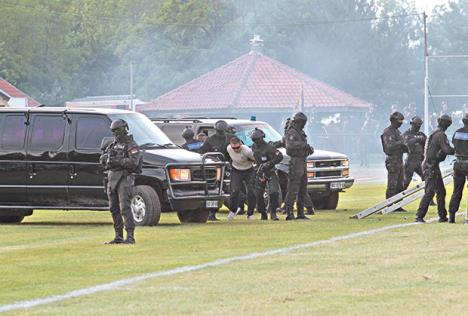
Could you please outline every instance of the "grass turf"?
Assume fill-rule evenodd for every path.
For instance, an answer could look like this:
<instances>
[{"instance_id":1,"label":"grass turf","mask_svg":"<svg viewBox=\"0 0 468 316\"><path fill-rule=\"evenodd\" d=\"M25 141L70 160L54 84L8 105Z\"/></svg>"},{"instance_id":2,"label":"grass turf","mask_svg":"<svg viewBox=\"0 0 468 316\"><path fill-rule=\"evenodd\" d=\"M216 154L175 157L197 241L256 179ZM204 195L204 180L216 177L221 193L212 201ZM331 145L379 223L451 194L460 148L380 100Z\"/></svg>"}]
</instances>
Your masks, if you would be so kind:
<instances>
[{"instance_id":1,"label":"grass turf","mask_svg":"<svg viewBox=\"0 0 468 316\"><path fill-rule=\"evenodd\" d=\"M309 222L280 222L246 221L243 217L228 223L222 213L223 221L204 225L179 225L175 214L163 214L160 226L137 228L137 242L135 246L115 246L103 245L104 241L113 238L110 214L106 212L65 212L39 211L19 225L1 225L3 233L0 237L0 305L22 300L44 297L137 275L186 265L203 263L217 259L327 238L413 220L414 212L406 214L398 213L384 216L376 215L361 221L348 219L353 214L381 200L384 190L383 185L356 185L341 197L338 211L322 211ZM98 314L122 313L129 306L133 306L136 313L145 313L149 310L159 310L158 314L205 313L209 314L218 311L232 313L238 308L239 293L245 293L246 299L275 302L282 299L290 302L302 301L301 295L277 296L277 293L289 293L288 288L301 280L303 274L313 279L303 282L313 284L320 275L337 286L332 292L342 293L353 292L348 286L348 276L354 275L356 268L369 269L375 265L368 259L376 257L386 247L401 251L401 243L395 244L389 239L386 246L370 237L354 241L340 242L335 245L322 247L332 251L328 255L320 256L322 248L313 249L286 256L253 260L199 272L145 282L143 288L137 285L130 288L31 309L27 313L91 313L95 308ZM448 235L447 241L451 241L458 231L466 231L462 225L427 225L406 230L426 232L418 236L432 248L433 230ZM416 261L423 255L420 246L406 253L405 264L401 268L403 275L410 274ZM360 298L364 293L355 293L338 302L327 302L322 312L333 312L333 306L352 306L351 298ZM348 249L348 244L364 243L360 263L348 265L356 255ZM301 291L314 293L325 300L331 296L314 285L311 290L308 286ZM243 305L242 314L258 314L259 306ZM372 275L362 280L360 286L373 287L376 283ZM224 279L222 271L231 271L231 278L241 280L238 285ZM308 313L311 302L307 300L298 306L298 311ZM299 261L303 253L309 253L312 257L309 263ZM173 301L181 295L191 298L185 303ZM205 304L211 300L216 309L207 309ZM185 279L189 286L175 284L179 280ZM344 263L350 275L341 275ZM467 257L462 255L458 260L466 265ZM411 245L420 245L418 241L407 238ZM402 257L397 253L390 253L390 259ZM277 275L284 265L286 275ZM206 282L193 279L205 275ZM418 206L415 202L407 208L413 210ZM386 291L384 286L380 296L385 296ZM257 284L266 292L258 292ZM169 293L159 293L167 288ZM120 299L112 301L116 294ZM379 235L378 240L387 240ZM369 308L373 308L374 303L369 303ZM284 263L273 263L282 259ZM265 276L256 275L263 271ZM141 297L151 298L141 301Z\"/></svg>"}]
</instances>

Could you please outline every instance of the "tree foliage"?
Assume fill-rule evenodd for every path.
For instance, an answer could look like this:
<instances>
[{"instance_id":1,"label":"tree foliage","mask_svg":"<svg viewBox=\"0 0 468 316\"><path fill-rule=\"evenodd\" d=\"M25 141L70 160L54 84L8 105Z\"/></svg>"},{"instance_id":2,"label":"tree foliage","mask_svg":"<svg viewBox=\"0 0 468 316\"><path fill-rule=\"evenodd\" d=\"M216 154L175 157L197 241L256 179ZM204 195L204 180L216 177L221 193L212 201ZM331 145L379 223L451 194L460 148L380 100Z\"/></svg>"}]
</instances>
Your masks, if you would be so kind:
<instances>
[{"instance_id":1,"label":"tree foliage","mask_svg":"<svg viewBox=\"0 0 468 316\"><path fill-rule=\"evenodd\" d=\"M272 1L250 0L105 0L0 0L3 15L9 18L0 20L0 75L45 104L61 104L68 99L90 95L129 94L129 63L134 65L135 92L140 98L151 99L249 51L249 40L253 34L260 34L265 40L264 53L308 74L371 102L387 105L393 103L422 102L423 74L423 41L421 14L417 13L411 0L276 0ZM466 21L467 1L460 1L454 4L437 8L431 19L431 51L466 52L468 28ZM466 86L466 78L461 75L436 85L449 85L456 82L457 89Z\"/></svg>"}]
</instances>

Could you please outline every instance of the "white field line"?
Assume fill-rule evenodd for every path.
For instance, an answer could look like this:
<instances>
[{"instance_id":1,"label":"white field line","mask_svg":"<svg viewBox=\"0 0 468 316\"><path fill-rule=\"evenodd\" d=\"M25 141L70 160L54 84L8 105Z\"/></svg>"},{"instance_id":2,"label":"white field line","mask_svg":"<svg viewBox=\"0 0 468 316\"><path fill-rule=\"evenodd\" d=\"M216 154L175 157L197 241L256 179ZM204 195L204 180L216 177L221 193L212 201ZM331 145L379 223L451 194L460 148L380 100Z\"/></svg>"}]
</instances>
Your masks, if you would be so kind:
<instances>
[{"instance_id":1,"label":"white field line","mask_svg":"<svg viewBox=\"0 0 468 316\"><path fill-rule=\"evenodd\" d=\"M256 252L245 255L231 257L223 259L219 259L209 262L203 264L184 266L168 270L143 274L139 276L119 280L90 287L72 291L60 295L56 295L30 300L21 301L10 304L0 306L0 313L21 309L26 309L50 303L59 302L70 299L89 295L100 292L112 290L125 286L127 286L150 279L154 279L203 269L213 267L229 264L235 262L289 253L296 250L304 249L351 239L370 236L393 229L410 227L421 223L413 223L398 224L360 232L334 237L329 239L300 244L288 247L261 252ZM437 218L427 221L434 222Z\"/></svg>"}]
</instances>

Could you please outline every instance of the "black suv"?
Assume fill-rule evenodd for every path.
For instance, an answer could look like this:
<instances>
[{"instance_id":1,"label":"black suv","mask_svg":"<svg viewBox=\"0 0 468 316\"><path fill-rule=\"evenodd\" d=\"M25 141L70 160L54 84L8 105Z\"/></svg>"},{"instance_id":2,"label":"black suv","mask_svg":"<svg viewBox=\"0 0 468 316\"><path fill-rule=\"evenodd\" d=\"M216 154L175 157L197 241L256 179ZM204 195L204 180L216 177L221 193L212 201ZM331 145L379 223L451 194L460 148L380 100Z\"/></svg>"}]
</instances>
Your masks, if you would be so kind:
<instances>
[{"instance_id":1,"label":"black suv","mask_svg":"<svg viewBox=\"0 0 468 316\"><path fill-rule=\"evenodd\" d=\"M314 154L307 157L308 175L308 191L316 207L320 209L336 209L339 198L339 193L353 185L354 179L349 176L349 161L346 155L339 153L315 149ZM250 146L253 144L248 134L256 127L261 128L266 134L265 138L267 142L275 142L281 140L282 136L272 127L268 123L261 121L230 118L191 118L152 118L151 120L175 143L179 145L183 144L184 140L181 135L183 130L186 126L190 126L194 129L195 133L203 133L209 136L215 133L214 127L214 123L220 119L225 120L229 125L235 129L237 135L246 145ZM281 148L284 159L278 166L281 189L284 196L287 189L289 157L286 154L286 150Z\"/></svg>"},{"instance_id":2,"label":"black suv","mask_svg":"<svg viewBox=\"0 0 468 316\"><path fill-rule=\"evenodd\" d=\"M0 108L0 222L19 222L26 216L31 215L34 209L51 209L108 210L108 203L103 184L103 167L99 164L100 146L104 137L111 137L110 126L112 120L123 119L128 123L130 132L141 148L143 159L143 172L135 177L136 186L132 202L132 210L137 225L156 225L159 221L161 211L177 210L180 222L206 222L209 208L218 208L226 196L221 189L224 177L225 162L214 154L201 155L183 150L176 145L144 115L129 111L105 109L75 109L42 107L43 108Z\"/></svg>"}]
</instances>

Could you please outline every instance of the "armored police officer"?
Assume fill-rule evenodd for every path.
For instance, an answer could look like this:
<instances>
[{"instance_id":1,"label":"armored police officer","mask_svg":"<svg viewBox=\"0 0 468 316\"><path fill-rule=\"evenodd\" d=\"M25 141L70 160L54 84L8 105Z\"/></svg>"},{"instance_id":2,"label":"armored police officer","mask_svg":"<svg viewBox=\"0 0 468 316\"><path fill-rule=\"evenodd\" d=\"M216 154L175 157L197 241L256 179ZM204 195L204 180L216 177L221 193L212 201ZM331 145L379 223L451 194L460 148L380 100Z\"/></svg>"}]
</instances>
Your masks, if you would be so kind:
<instances>
[{"instance_id":1,"label":"armored police officer","mask_svg":"<svg viewBox=\"0 0 468 316\"><path fill-rule=\"evenodd\" d=\"M252 148L256 163L256 182L255 180L257 203L257 210L261 215L261 220L267 220L268 218L265 204L264 193L266 188L268 189L269 201L269 211L271 220L278 220L276 213L276 209L278 208L279 194L279 182L276 170L276 165L282 161L283 156L279 150L264 140L265 136L264 132L260 129L255 128L250 136L253 142ZM252 212L247 216L253 216Z\"/></svg>"},{"instance_id":2,"label":"armored police officer","mask_svg":"<svg viewBox=\"0 0 468 316\"><path fill-rule=\"evenodd\" d=\"M410 123L411 127L403 133L403 139L406 146L407 146L408 152L404 166L404 184L403 189L406 189L409 185L413 175L415 171L421 178L424 182L424 178L422 170L422 162L424 158L424 148L427 137L424 133L420 131L423 121L417 115L411 119Z\"/></svg>"},{"instance_id":3,"label":"armored police officer","mask_svg":"<svg viewBox=\"0 0 468 316\"><path fill-rule=\"evenodd\" d=\"M307 120L307 116L301 112L297 112L291 121L285 135L285 142L286 152L290 157L289 167L288 194L285 202L285 206L287 215L286 220L294 220L293 206L296 199L297 199L297 215L296 219L309 219L304 215L305 197L307 193L307 168L306 157L313 153L313 149L307 142L307 137L303 129L305 127Z\"/></svg>"},{"instance_id":4,"label":"armored police officer","mask_svg":"<svg viewBox=\"0 0 468 316\"><path fill-rule=\"evenodd\" d=\"M386 158L385 163L388 175L387 180L387 184L386 197L387 199L397 194L403 190L404 173L403 168L403 153L408 151L401 134L398 128L403 124L404 116L399 112L393 112L390 116L391 125L386 128L381 136L382 145ZM401 207L396 211L404 211Z\"/></svg>"},{"instance_id":5,"label":"armored police officer","mask_svg":"<svg viewBox=\"0 0 468 316\"><path fill-rule=\"evenodd\" d=\"M280 140L273 142L269 142L276 148L286 147L285 146L285 136L290 125L291 119L292 118L287 118L284 124L284 134L281 140ZM315 212L312 200L311 199L309 194L308 193L304 195L304 205L307 211L306 214L309 215L315 215ZM289 199L288 198L288 194L286 191L285 200ZM284 213L286 212L285 210Z\"/></svg>"},{"instance_id":6,"label":"armored police officer","mask_svg":"<svg viewBox=\"0 0 468 316\"><path fill-rule=\"evenodd\" d=\"M195 134L193 130L190 126L188 126L182 131L182 136L185 140L185 142L182 146L182 148L191 151L195 152L199 152L201 147L202 147L203 143L202 141L197 140L194 138Z\"/></svg>"},{"instance_id":7,"label":"armored police officer","mask_svg":"<svg viewBox=\"0 0 468 316\"><path fill-rule=\"evenodd\" d=\"M223 154L225 160L229 160L230 157L227 151L227 147L229 143L231 136L228 132L229 127L225 120L220 120L215 123L214 127L216 132L215 134L208 137L207 138L204 143L200 149L200 153L203 154L209 152L218 152ZM208 220L213 221L217 221L216 214L217 210L212 209L209 213Z\"/></svg>"},{"instance_id":8,"label":"armored police officer","mask_svg":"<svg viewBox=\"0 0 468 316\"><path fill-rule=\"evenodd\" d=\"M107 193L109 201L109 207L111 212L114 225L115 237L109 244L135 244L134 230L135 228L134 220L131 208L131 199L133 194L134 182L134 173L141 173L141 160L139 147L133 139L132 135L128 135L128 124L123 120L119 119L112 122L111 127L112 133L114 137L114 141L107 146L100 160L107 171ZM127 238L123 240L123 231L124 225L127 233Z\"/></svg>"},{"instance_id":9,"label":"armored police officer","mask_svg":"<svg viewBox=\"0 0 468 316\"><path fill-rule=\"evenodd\" d=\"M458 210L462 196L463 190L468 173L468 114L465 114L462 120L464 125L463 128L458 129L453 136L452 141L454 145L455 150L455 154L456 160L453 167L454 171L454 187L449 206L449 223L455 223L455 215Z\"/></svg>"},{"instance_id":10,"label":"armored police officer","mask_svg":"<svg viewBox=\"0 0 468 316\"><path fill-rule=\"evenodd\" d=\"M452 123L451 116L444 114L438 118L438 127L429 136L425 150L425 156L422 167L425 180L425 193L420 202L416 217L416 222L425 222L424 218L427 212L430 202L436 192L437 194L437 203L439 219L439 222L447 222L447 211L445 207L445 200L446 192L442 178L441 172L439 167L439 163L445 160L447 155L453 155L455 151L450 145L445 132Z\"/></svg>"}]
</instances>

